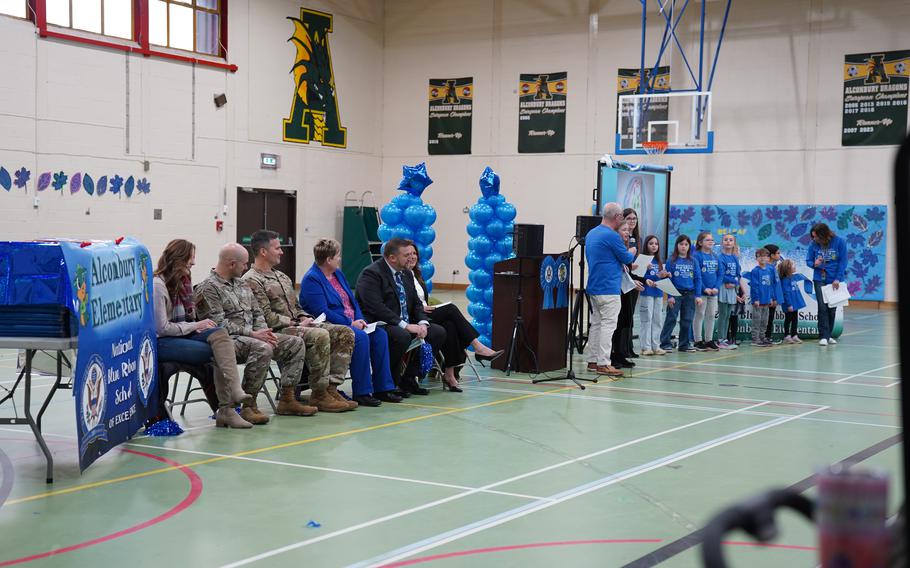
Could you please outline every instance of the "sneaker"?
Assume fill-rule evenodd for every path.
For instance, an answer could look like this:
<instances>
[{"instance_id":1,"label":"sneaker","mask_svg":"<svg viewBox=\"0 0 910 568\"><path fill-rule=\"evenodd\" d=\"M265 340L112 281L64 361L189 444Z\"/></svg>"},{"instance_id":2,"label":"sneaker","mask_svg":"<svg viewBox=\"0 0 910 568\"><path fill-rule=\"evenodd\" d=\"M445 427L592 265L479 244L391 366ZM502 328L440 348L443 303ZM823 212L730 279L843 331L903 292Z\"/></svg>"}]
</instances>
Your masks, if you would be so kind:
<instances>
[{"instance_id":1,"label":"sneaker","mask_svg":"<svg viewBox=\"0 0 910 568\"><path fill-rule=\"evenodd\" d=\"M736 342L732 342L734 343L728 343L728 349L733 350L739 349L738 348L738 343Z\"/></svg>"},{"instance_id":2,"label":"sneaker","mask_svg":"<svg viewBox=\"0 0 910 568\"><path fill-rule=\"evenodd\" d=\"M837 344L837 342L834 338L830 338L828 341L829 345Z\"/></svg>"},{"instance_id":3,"label":"sneaker","mask_svg":"<svg viewBox=\"0 0 910 568\"><path fill-rule=\"evenodd\" d=\"M711 350L716 351L720 350L719 349L719 345L714 340L710 340L712 341L707 342L706 347Z\"/></svg>"},{"instance_id":4,"label":"sneaker","mask_svg":"<svg viewBox=\"0 0 910 568\"><path fill-rule=\"evenodd\" d=\"M587 370L590 371L596 371L598 366L599 365L595 362L587 362Z\"/></svg>"},{"instance_id":5,"label":"sneaker","mask_svg":"<svg viewBox=\"0 0 910 568\"><path fill-rule=\"evenodd\" d=\"M719 350L727 350L731 349L731 347L727 340L721 340L717 345Z\"/></svg>"},{"instance_id":6,"label":"sneaker","mask_svg":"<svg viewBox=\"0 0 910 568\"><path fill-rule=\"evenodd\" d=\"M790 344L794 343L794 342L790 336L784 336L783 341L785 343Z\"/></svg>"},{"instance_id":7,"label":"sneaker","mask_svg":"<svg viewBox=\"0 0 910 568\"><path fill-rule=\"evenodd\" d=\"M659 347L661 348L659 349L663 351L663 354L666 354L672 352L674 348L671 346L663 346L663 345Z\"/></svg>"},{"instance_id":8,"label":"sneaker","mask_svg":"<svg viewBox=\"0 0 910 568\"><path fill-rule=\"evenodd\" d=\"M800 344L804 342L797 336L791 336L791 338L794 344L795 343Z\"/></svg>"},{"instance_id":9,"label":"sneaker","mask_svg":"<svg viewBox=\"0 0 910 568\"><path fill-rule=\"evenodd\" d=\"M656 348L653 353L655 354L653 355L666 355L667 353L668 352L661 348Z\"/></svg>"},{"instance_id":10,"label":"sneaker","mask_svg":"<svg viewBox=\"0 0 910 568\"><path fill-rule=\"evenodd\" d=\"M694 350L697 351L706 351L710 348L708 348L706 343L702 341L696 341L694 345Z\"/></svg>"},{"instance_id":11,"label":"sneaker","mask_svg":"<svg viewBox=\"0 0 910 568\"><path fill-rule=\"evenodd\" d=\"M757 342L753 342L753 346L756 347L768 347L773 345L770 341L767 341L762 340Z\"/></svg>"},{"instance_id":12,"label":"sneaker","mask_svg":"<svg viewBox=\"0 0 910 568\"><path fill-rule=\"evenodd\" d=\"M653 351L649 349L643 349L641 353L642 356L650 356L654 355L654 351Z\"/></svg>"},{"instance_id":13,"label":"sneaker","mask_svg":"<svg viewBox=\"0 0 910 568\"><path fill-rule=\"evenodd\" d=\"M770 339L770 338L766 340L772 345L779 345L783 343L782 339Z\"/></svg>"},{"instance_id":14,"label":"sneaker","mask_svg":"<svg viewBox=\"0 0 910 568\"><path fill-rule=\"evenodd\" d=\"M821 346L828 346L829 343L827 339L821 338L818 343Z\"/></svg>"},{"instance_id":15,"label":"sneaker","mask_svg":"<svg viewBox=\"0 0 910 568\"><path fill-rule=\"evenodd\" d=\"M692 345L689 345L689 346L682 348L679 349L679 352L692 353L698 352L698 349Z\"/></svg>"}]
</instances>

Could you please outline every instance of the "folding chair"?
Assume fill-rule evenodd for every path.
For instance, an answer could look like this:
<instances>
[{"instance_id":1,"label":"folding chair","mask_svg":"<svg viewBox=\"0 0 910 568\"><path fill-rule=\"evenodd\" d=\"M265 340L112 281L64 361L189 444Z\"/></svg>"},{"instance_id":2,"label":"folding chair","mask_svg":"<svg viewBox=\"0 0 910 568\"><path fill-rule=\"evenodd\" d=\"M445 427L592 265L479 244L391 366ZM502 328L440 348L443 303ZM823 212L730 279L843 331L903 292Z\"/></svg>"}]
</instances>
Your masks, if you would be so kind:
<instances>
[{"instance_id":1,"label":"folding chair","mask_svg":"<svg viewBox=\"0 0 910 568\"><path fill-rule=\"evenodd\" d=\"M159 396L163 396L163 406L169 418L173 419L173 407L181 406L180 417L185 416L186 405L205 401L213 412L218 409L218 402L214 390L213 376L214 370L212 365L197 366L171 361L159 361ZM177 401L177 391L181 373L186 373L188 380L185 393L182 401ZM205 397L190 398L191 394L201 390ZM173 378L173 384L169 386L170 378ZM166 394L170 389L170 395Z\"/></svg>"}]
</instances>

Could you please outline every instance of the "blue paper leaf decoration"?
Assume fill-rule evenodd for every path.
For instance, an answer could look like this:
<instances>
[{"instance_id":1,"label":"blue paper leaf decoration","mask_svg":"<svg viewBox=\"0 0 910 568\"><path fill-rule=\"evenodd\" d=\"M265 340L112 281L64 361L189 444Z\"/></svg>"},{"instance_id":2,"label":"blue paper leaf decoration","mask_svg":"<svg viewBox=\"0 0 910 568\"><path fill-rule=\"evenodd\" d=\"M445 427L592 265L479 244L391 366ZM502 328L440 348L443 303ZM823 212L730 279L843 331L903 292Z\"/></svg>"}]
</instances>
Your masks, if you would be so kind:
<instances>
[{"instance_id":1,"label":"blue paper leaf decoration","mask_svg":"<svg viewBox=\"0 0 910 568\"><path fill-rule=\"evenodd\" d=\"M8 191L11 189L12 181L11 177L9 173L5 167L0 167L0 187Z\"/></svg>"},{"instance_id":2,"label":"blue paper leaf decoration","mask_svg":"<svg viewBox=\"0 0 910 568\"><path fill-rule=\"evenodd\" d=\"M127 180L124 186L124 191L127 197L131 197L134 190L135 184L134 176L130 176Z\"/></svg>"},{"instance_id":3,"label":"blue paper leaf decoration","mask_svg":"<svg viewBox=\"0 0 910 568\"><path fill-rule=\"evenodd\" d=\"M42 191L46 190L49 186L51 182L51 172L43 172L39 177L37 189L38 191Z\"/></svg>"},{"instance_id":4,"label":"blue paper leaf decoration","mask_svg":"<svg viewBox=\"0 0 910 568\"><path fill-rule=\"evenodd\" d=\"M107 176L102 176L98 181L96 187L98 196L100 196L107 192L108 180Z\"/></svg>"}]
</instances>

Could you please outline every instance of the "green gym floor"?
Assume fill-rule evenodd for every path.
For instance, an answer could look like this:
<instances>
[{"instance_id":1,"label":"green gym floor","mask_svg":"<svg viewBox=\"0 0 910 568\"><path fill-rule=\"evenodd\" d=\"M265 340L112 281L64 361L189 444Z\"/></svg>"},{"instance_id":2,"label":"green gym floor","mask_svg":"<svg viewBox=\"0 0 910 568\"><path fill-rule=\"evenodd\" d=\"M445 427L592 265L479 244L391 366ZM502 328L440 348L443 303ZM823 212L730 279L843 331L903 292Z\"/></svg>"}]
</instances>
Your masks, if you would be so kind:
<instances>
[{"instance_id":1,"label":"green gym floor","mask_svg":"<svg viewBox=\"0 0 910 568\"><path fill-rule=\"evenodd\" d=\"M68 390L57 393L43 424L56 461L54 485L45 485L44 459L30 432L19 426L0 427L0 566L200 566L567 566L700 567L700 551L691 535L722 507L766 489L804 483L821 466L849 458L892 475L891 514L903 500L900 488L899 372L895 312L849 308L840 344L823 349L813 342L754 350L745 342L739 350L640 358L638 367L617 382L604 380L580 390L567 381L532 385L529 376L479 369L482 381L463 371L464 394L444 392L433 382L430 395L342 414L276 418L268 425L245 431L215 429L206 405L191 405L181 422L187 433L175 438L136 437L78 474L73 403ZM814 528L794 514L781 515L782 534L772 547L755 547L744 534L731 534L725 550L732 567L816 566ZM15 379L15 352L0 351L0 388ZM37 408L50 385L50 377L36 379ZM444 294L462 302L464 295Z\"/></svg>"}]
</instances>

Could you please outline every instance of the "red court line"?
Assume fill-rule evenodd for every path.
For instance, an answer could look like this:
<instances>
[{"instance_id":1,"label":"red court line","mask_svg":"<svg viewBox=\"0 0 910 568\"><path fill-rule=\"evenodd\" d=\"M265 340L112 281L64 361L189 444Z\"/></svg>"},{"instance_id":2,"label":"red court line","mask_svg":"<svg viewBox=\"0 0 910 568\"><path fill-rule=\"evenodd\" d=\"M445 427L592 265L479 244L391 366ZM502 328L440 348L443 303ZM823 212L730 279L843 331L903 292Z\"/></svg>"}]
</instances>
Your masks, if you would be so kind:
<instances>
[{"instance_id":1,"label":"red court line","mask_svg":"<svg viewBox=\"0 0 910 568\"><path fill-rule=\"evenodd\" d=\"M456 557L467 556L497 552L549 547L597 544L626 544L659 543L664 539L616 539L604 540L599 540L563 541L553 542L533 543L493 547L439 554L430 556L406 560L384 565L380 568L396 568Z\"/></svg>"},{"instance_id":2,"label":"red court line","mask_svg":"<svg viewBox=\"0 0 910 568\"><path fill-rule=\"evenodd\" d=\"M162 522L182 512L195 502L201 494L203 485L200 477L191 469L179 463L163 457L133 450L123 449L122 451L156 460L179 469L190 480L190 490L186 497L176 506L162 514L152 519L117 532L70 546L16 559L0 562L0 567L11 566L62 554L77 550L86 548L122 537L142 530Z\"/></svg>"},{"instance_id":3,"label":"red court line","mask_svg":"<svg viewBox=\"0 0 910 568\"><path fill-rule=\"evenodd\" d=\"M663 539L601 539L597 540L565 541L533 543L483 548L434 555L406 560L389 564L382 565L381 568L398 568L452 558L482 554L539 548L563 546L569 546L599 544L649 544L663 542ZM816 551L816 547L767 543L728 541L722 541L725 546L741 546L804 551Z\"/></svg>"}]
</instances>

